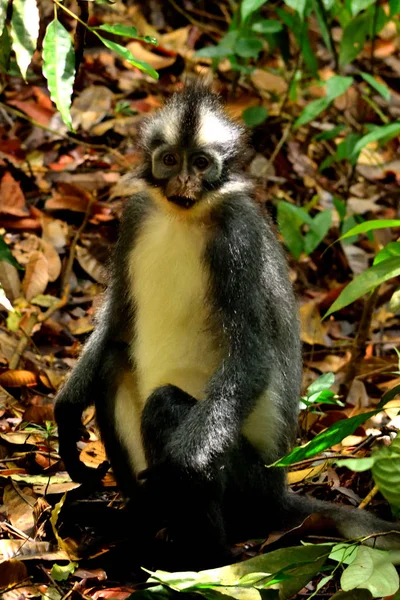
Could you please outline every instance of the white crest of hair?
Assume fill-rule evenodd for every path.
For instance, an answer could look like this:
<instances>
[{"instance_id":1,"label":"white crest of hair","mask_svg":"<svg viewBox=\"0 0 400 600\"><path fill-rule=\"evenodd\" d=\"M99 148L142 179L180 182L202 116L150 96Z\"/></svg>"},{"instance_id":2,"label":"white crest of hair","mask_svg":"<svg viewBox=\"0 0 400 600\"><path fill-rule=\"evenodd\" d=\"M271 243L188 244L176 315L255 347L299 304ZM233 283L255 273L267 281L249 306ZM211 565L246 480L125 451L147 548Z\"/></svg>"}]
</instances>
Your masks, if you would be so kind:
<instances>
[{"instance_id":1,"label":"white crest of hair","mask_svg":"<svg viewBox=\"0 0 400 600\"><path fill-rule=\"evenodd\" d=\"M171 102L158 112L154 118L150 118L148 122L144 127L143 132L143 137L145 140L149 140L158 134L162 134L169 145L173 145L176 144L179 138L179 125L181 122L181 117L179 107L176 103Z\"/></svg>"},{"instance_id":2,"label":"white crest of hair","mask_svg":"<svg viewBox=\"0 0 400 600\"><path fill-rule=\"evenodd\" d=\"M197 134L197 141L199 145L207 145L217 143L225 144L236 141L240 135L240 131L239 127L232 124L217 113L215 109L207 105L200 107L200 122Z\"/></svg>"}]
</instances>

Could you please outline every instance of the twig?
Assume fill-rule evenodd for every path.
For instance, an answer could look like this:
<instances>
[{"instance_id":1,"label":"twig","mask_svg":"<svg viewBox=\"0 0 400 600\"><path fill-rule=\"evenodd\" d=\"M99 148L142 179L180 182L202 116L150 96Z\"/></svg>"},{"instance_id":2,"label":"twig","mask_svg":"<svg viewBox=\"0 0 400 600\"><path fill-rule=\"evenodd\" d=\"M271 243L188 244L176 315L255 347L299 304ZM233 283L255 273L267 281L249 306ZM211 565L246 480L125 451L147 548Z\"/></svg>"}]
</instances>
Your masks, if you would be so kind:
<instances>
[{"instance_id":1,"label":"twig","mask_svg":"<svg viewBox=\"0 0 400 600\"><path fill-rule=\"evenodd\" d=\"M75 67L76 75L78 74L79 68L83 58L85 43L86 33L88 25L87 25L89 17L89 2L86 0L79 0L78 5L80 10L79 15L80 19L77 23L75 33L74 47L75 51Z\"/></svg>"},{"instance_id":2,"label":"twig","mask_svg":"<svg viewBox=\"0 0 400 600\"><path fill-rule=\"evenodd\" d=\"M278 154L285 143L290 133L293 123L289 122L284 131L270 158L260 173L260 176L266 176L273 164Z\"/></svg>"},{"instance_id":3,"label":"twig","mask_svg":"<svg viewBox=\"0 0 400 600\"><path fill-rule=\"evenodd\" d=\"M372 36L371 49L370 60L371 74L374 75L375 69L375 60L374 53L375 51L376 33L378 16L379 4L377 1L374 6L374 10L372 28Z\"/></svg>"},{"instance_id":4,"label":"twig","mask_svg":"<svg viewBox=\"0 0 400 600\"><path fill-rule=\"evenodd\" d=\"M377 287L369 296L365 301L364 308L357 334L351 351L351 356L345 377L344 383L349 387L349 385L358 374L360 367L360 362L363 358L365 353L365 348L368 338L372 318L379 292L379 287Z\"/></svg>"},{"instance_id":5,"label":"twig","mask_svg":"<svg viewBox=\"0 0 400 600\"><path fill-rule=\"evenodd\" d=\"M51 317L54 313L65 305L68 300L70 284L69 283L75 256L76 246L83 231L87 223L91 213L91 209L94 201L93 195L89 200L84 218L81 225L75 235L71 244L69 256L65 269L62 281L61 289L62 291L60 300L51 306L43 313L35 313L31 314L22 336L13 355L10 360L9 365L9 369L16 369L23 353L29 344L31 335L34 327L37 323L42 323Z\"/></svg>"},{"instance_id":6,"label":"twig","mask_svg":"<svg viewBox=\"0 0 400 600\"><path fill-rule=\"evenodd\" d=\"M377 485L374 485L374 486L368 494L364 499L359 505L357 508L361 510L365 508L371 501L375 496L378 493L379 489Z\"/></svg>"},{"instance_id":7,"label":"twig","mask_svg":"<svg viewBox=\"0 0 400 600\"><path fill-rule=\"evenodd\" d=\"M113 154L120 166L126 169L131 167L128 161L115 149L103 144L93 144L76 138L66 133L61 132L46 126L40 123L19 110L15 109L0 101L0 107L17 117L27 121L33 126L37 127L61 138L65 139L77 145L81 145L96 150L101 150Z\"/></svg>"}]
</instances>

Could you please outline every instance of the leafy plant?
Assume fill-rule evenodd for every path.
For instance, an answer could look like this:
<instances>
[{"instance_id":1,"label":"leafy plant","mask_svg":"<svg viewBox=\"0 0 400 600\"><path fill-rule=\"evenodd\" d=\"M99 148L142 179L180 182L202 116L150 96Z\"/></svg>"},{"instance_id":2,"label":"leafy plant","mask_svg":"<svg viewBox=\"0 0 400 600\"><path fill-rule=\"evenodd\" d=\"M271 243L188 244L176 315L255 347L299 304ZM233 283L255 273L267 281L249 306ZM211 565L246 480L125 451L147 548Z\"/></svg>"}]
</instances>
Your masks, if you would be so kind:
<instances>
[{"instance_id":1,"label":"leafy plant","mask_svg":"<svg viewBox=\"0 0 400 600\"><path fill-rule=\"evenodd\" d=\"M47 26L43 42L43 73L47 81L51 97L58 109L63 120L70 129L72 128L70 110L71 100L76 73L76 59L74 47L71 35L59 19L59 11L66 13L98 38L100 42L134 66L156 79L159 74L148 64L135 58L129 50L120 44L104 36L104 33L140 40L156 46L157 42L152 36L140 37L136 28L124 25L112 25L104 24L98 27L92 27L82 20L58 0L53 0L54 8L54 18ZM0 0L0 70L11 72L12 68L10 64L12 49L21 75L26 80L28 69L37 46L40 22L40 16L36 0L12 0L12 9L10 22L7 21L8 0Z\"/></svg>"},{"instance_id":2,"label":"leafy plant","mask_svg":"<svg viewBox=\"0 0 400 600\"><path fill-rule=\"evenodd\" d=\"M303 251L307 255L311 254L318 246L327 234L331 226L332 220L332 211L326 210L319 213L314 217L310 216L306 209L295 206L285 201L279 201L278 206L278 219L279 229L288 248L295 258L298 259ZM306 232L303 231L304 227L308 228Z\"/></svg>"}]
</instances>

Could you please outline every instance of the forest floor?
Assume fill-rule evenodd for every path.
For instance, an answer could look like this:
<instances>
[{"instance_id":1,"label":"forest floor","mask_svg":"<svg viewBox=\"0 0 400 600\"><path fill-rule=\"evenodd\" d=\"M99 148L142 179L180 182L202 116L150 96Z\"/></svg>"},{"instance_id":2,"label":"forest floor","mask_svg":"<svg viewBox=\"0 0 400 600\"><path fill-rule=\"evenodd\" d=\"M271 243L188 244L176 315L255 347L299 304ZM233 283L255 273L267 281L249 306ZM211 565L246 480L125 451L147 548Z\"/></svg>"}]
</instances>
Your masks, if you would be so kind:
<instances>
[{"instance_id":1,"label":"forest floor","mask_svg":"<svg viewBox=\"0 0 400 600\"><path fill-rule=\"evenodd\" d=\"M17 76L3 76L0 103L0 232L16 263L6 259L7 249L0 248L0 283L14 310L2 299L0 333L0 511L0 587L4 600L75 597L125 599L137 588L119 566L137 551L134 540L125 541L117 564L112 553L123 538L124 530L96 519L98 505L120 507L124 504L111 472L104 477L101 490L87 496L69 477L59 456L53 406L56 391L77 360L83 343L93 328L93 319L107 280L106 265L116 239L123 202L123 186L114 192L122 176L138 164L139 154L135 143L138 127L143 117L155 111L172 92L182 88L185 75L210 69L210 60L195 58L194 49L205 34L201 23L212 23L211 42L227 25L220 21L176 13L177 27L168 13L161 25L145 18L138 9L118 2L114 8L98 5L93 17L97 24L113 19L138 26L141 35L153 35L160 41L157 50L135 41L130 42L133 51L160 72L159 82L153 80L89 38L75 88L72 112L75 134L67 130L51 101L39 69L40 55L36 55L26 84ZM303 250L296 259L287 251L291 277L299 300L304 350L304 390L322 374L334 373L333 389L341 403L323 404L301 412L299 444L309 440L334 423L375 408L385 392L400 384L399 359L394 349L400 345L400 311L394 295L399 283L395 278L381 285L373 300L358 300L323 321L322 317L350 280L369 266L378 249L397 238L395 230L386 229L338 243L344 211L352 226L361 220L399 218L400 166L400 139L391 140L383 151L373 147L362 153L354 166L341 160L322 172L318 166L335 151L330 140L318 135L343 122L357 129L358 122L373 121L377 114L363 96L362 83L337 98L323 115L296 129L292 126L308 101L321 97L321 87L309 86L306 97L290 94L291 74L273 54L248 76L238 79L223 60L213 79L231 115L239 119L248 106L265 106L269 119L250 130L254 150L248 169L257 182L257 201L263 204L276 222L279 201L309 208L314 216L330 210L332 222L323 240L308 254ZM290 469L289 480L294 489L328 500L357 506L362 502L382 517L390 518L390 507L375 488L370 472L356 472L335 466L327 459L339 455L369 456L377 438L387 444L400 425L396 410L388 407L323 454L323 460L306 460ZM374 50L374 70L382 75L391 92L391 102L372 98L391 119L400 119L400 57L396 40L381 38ZM263 542L250 542L238 548L243 559L255 556L272 544L272 548L325 539L319 522L310 534L310 522L296 532L278 532ZM106 456L96 430L93 409L87 409L84 420L90 436L80 442L82 461L95 469ZM322 575L318 574L296 597L310 597ZM318 75L324 80L333 74L330 64L322 64ZM368 47L358 60L369 71L371 51ZM85 561L79 558L78 546L89 548ZM333 578L327 598L340 587ZM73 514L66 509L73 499L78 506ZM306 227L300 226L300 235L306 236ZM90 511L90 525L84 520Z\"/></svg>"}]
</instances>

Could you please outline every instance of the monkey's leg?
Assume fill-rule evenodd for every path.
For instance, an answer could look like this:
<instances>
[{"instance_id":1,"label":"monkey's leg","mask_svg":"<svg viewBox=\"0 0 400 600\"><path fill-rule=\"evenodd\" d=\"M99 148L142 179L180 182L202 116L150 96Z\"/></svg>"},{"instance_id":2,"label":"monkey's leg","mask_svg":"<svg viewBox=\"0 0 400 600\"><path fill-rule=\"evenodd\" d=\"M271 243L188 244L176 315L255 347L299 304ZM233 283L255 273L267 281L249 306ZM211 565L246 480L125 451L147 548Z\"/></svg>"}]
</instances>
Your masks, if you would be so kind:
<instances>
[{"instance_id":1,"label":"monkey's leg","mask_svg":"<svg viewBox=\"0 0 400 600\"><path fill-rule=\"evenodd\" d=\"M226 563L231 556L227 545L222 506L225 485L224 470L219 471L217 476L211 480L197 479L184 471L175 472L173 464L165 464L165 449L168 443L172 439L177 428L198 401L175 386L169 385L156 389L147 401L142 414L142 436L147 460L149 465L148 476L149 491L164 516L176 550L174 560L178 568L197 568ZM190 448L190 438L186 441Z\"/></svg>"}]
</instances>

